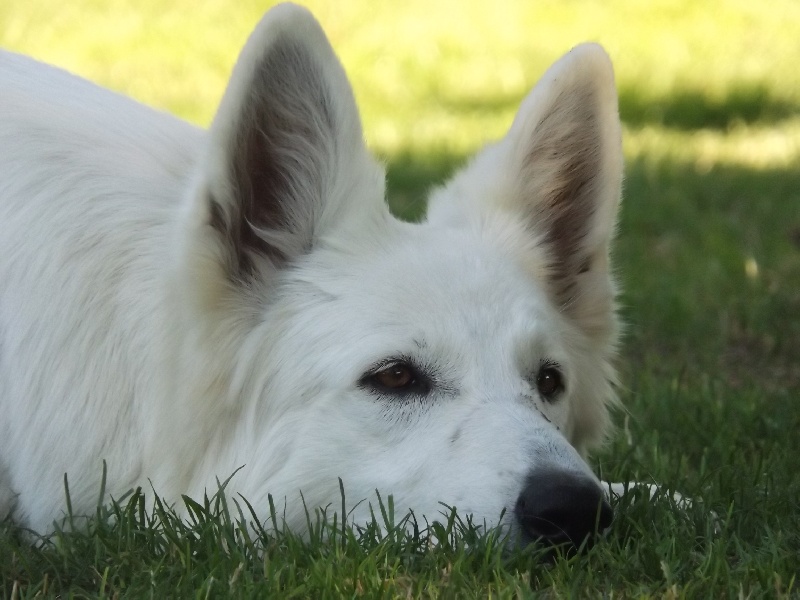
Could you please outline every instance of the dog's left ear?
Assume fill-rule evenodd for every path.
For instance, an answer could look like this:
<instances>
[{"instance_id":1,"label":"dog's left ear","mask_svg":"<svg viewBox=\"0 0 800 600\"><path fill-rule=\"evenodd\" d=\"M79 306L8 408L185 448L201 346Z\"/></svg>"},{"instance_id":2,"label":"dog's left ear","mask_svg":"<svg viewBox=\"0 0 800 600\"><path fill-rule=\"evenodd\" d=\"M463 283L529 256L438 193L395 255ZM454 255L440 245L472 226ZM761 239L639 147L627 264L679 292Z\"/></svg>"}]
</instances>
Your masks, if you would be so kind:
<instances>
[{"instance_id":1,"label":"dog's left ear","mask_svg":"<svg viewBox=\"0 0 800 600\"><path fill-rule=\"evenodd\" d=\"M217 302L220 291L233 290L236 294L259 282L267 282L272 274L313 250L324 234L346 217L383 208L383 174L364 146L359 115L347 76L319 24L307 10L287 3L269 10L250 37L239 58L200 155L190 193L182 266L189 276L192 293L204 304Z\"/></svg>"},{"instance_id":2,"label":"dog's left ear","mask_svg":"<svg viewBox=\"0 0 800 600\"><path fill-rule=\"evenodd\" d=\"M538 277L545 277L556 304L590 334L604 337L613 331L613 286L609 264L609 246L614 233L616 216L621 192L622 171L621 129L612 67L606 52L596 44L585 44L574 49L554 64L525 99L506 137L499 143L486 149L461 173L432 199L430 219L450 221L479 216L503 213L527 229L528 262L538 265Z\"/></svg>"}]
</instances>

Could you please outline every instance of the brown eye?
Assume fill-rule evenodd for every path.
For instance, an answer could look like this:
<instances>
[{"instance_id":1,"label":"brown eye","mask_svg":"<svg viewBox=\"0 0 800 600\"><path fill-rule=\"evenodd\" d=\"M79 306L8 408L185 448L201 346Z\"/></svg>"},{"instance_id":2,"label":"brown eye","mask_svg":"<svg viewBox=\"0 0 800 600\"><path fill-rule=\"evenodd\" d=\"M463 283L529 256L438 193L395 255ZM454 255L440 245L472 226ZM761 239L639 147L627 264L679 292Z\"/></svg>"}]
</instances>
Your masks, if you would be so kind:
<instances>
[{"instance_id":1,"label":"brown eye","mask_svg":"<svg viewBox=\"0 0 800 600\"><path fill-rule=\"evenodd\" d=\"M563 391L564 387L561 373L555 364L546 363L540 368L537 375L536 382L537 389L542 398L547 401L552 402L556 400L558 395Z\"/></svg>"},{"instance_id":2,"label":"brown eye","mask_svg":"<svg viewBox=\"0 0 800 600\"><path fill-rule=\"evenodd\" d=\"M422 396L430 392L431 384L428 378L409 362L405 361L396 361L379 367L363 376L358 385L362 387L382 395L401 396L415 395Z\"/></svg>"},{"instance_id":3,"label":"brown eye","mask_svg":"<svg viewBox=\"0 0 800 600\"><path fill-rule=\"evenodd\" d=\"M374 380L383 387L390 389L401 389L413 384L415 377L413 370L407 365L403 364L389 366L374 374Z\"/></svg>"}]
</instances>

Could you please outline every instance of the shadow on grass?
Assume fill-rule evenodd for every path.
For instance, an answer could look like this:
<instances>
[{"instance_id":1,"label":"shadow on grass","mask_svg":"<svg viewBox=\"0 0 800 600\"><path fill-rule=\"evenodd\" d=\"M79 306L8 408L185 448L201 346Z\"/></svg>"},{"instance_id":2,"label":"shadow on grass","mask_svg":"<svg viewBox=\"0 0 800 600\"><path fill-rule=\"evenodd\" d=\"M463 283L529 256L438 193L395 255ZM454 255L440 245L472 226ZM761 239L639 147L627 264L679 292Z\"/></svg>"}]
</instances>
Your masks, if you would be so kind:
<instances>
[{"instance_id":1,"label":"shadow on grass","mask_svg":"<svg viewBox=\"0 0 800 600\"><path fill-rule=\"evenodd\" d=\"M738 123L751 124L757 123L774 124L800 114L800 106L796 103L776 95L768 85L760 83L749 84L742 83L732 86L723 96L715 97L702 90L694 89L677 90L662 96L646 94L635 88L624 87L619 90L619 100L621 119L627 124L634 127L653 125L681 130L710 129L724 130ZM512 113L516 111L522 99L520 94L501 94L479 98L459 96L444 92L435 100L442 106L458 113L471 114L507 111Z\"/></svg>"},{"instance_id":2,"label":"shadow on grass","mask_svg":"<svg viewBox=\"0 0 800 600\"><path fill-rule=\"evenodd\" d=\"M443 153L405 154L381 157L387 168L387 187L390 205L395 215L407 221L418 221L425 215L427 198L432 188L445 182L467 160L465 156Z\"/></svg>"},{"instance_id":3,"label":"shadow on grass","mask_svg":"<svg viewBox=\"0 0 800 600\"><path fill-rule=\"evenodd\" d=\"M730 89L724 96L717 98L712 97L700 90L678 90L666 96L652 97L631 88L621 88L619 97L621 117L626 124L633 126L655 125L682 130L691 130L705 128L724 130L737 123L751 124L755 123L774 124L800 114L800 106L777 96L765 84L739 84Z\"/></svg>"},{"instance_id":4,"label":"shadow on grass","mask_svg":"<svg viewBox=\"0 0 800 600\"><path fill-rule=\"evenodd\" d=\"M638 365L673 374L684 369L716 374L735 386L762 385L769 389L786 391L800 387L800 319L800 207L800 170L783 169L755 170L731 166L718 166L699 174L692 163L640 160L627 165L626 186L614 257L624 292L621 297L623 316L629 325L623 354ZM427 189L444 182L465 160L462 156L434 154L422 156L402 155L388 158L388 185L390 201L396 213L413 221L423 216Z\"/></svg>"}]
</instances>

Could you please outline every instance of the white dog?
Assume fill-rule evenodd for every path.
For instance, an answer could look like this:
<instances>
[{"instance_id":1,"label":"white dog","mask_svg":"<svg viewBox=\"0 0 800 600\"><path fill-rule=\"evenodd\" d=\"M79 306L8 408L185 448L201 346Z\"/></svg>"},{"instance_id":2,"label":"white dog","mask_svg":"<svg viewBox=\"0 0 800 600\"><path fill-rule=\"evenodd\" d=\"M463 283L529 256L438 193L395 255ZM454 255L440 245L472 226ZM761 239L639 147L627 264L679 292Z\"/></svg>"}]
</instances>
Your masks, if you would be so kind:
<instances>
[{"instance_id":1,"label":"white dog","mask_svg":"<svg viewBox=\"0 0 800 600\"><path fill-rule=\"evenodd\" d=\"M64 515L63 475L67 474L74 513L93 513L105 459L108 466L107 493L116 498L140 484L173 501L211 491L238 468L226 491L241 494L266 518L271 493L290 528L304 528L307 508L339 506L341 477L353 522L367 522L378 491L418 517L438 519L445 504L492 527L502 516L523 539L578 542L611 521L611 510L584 456L604 438L615 397L613 360L617 331L609 256L622 180L621 134L612 66L598 45L578 46L555 64L526 98L505 139L487 148L431 198L427 220L413 225L393 218L384 200L384 171L367 151L349 81L317 22L303 9L285 4L268 12L245 46L209 132L27 58L5 52L0 61L0 513L41 532Z\"/></svg>"}]
</instances>

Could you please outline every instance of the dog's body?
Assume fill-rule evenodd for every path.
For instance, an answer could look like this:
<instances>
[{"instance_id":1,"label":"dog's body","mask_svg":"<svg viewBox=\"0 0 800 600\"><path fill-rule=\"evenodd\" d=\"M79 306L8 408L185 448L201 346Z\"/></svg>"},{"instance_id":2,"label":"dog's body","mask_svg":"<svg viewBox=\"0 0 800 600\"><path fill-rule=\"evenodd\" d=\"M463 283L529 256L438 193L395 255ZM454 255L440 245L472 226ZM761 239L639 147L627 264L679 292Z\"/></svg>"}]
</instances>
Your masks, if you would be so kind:
<instances>
[{"instance_id":1,"label":"dog's body","mask_svg":"<svg viewBox=\"0 0 800 600\"><path fill-rule=\"evenodd\" d=\"M0 472L0 513L42 532L64 513L63 474L67 473L74 512L94 511L104 459L108 466L107 491L113 498L149 481L168 501L210 490L240 467L227 489L245 496L263 519L271 493L291 528L305 525L305 508L339 506L341 477L354 521L366 521L376 489L419 517L437 518L444 503L493 526L505 510L526 537L578 538L611 518L597 482L582 457L603 439L614 394L614 290L608 259L621 185L620 128L611 66L603 50L591 45L577 48L552 67L525 101L506 139L487 149L432 198L427 221L414 225L395 220L385 207L383 171L364 148L357 110L345 75L317 23L302 9L284 5L267 14L242 53L211 130L205 132L52 68L9 53L0 57Z\"/></svg>"}]
</instances>

